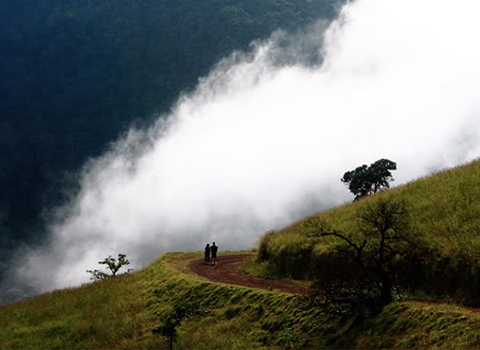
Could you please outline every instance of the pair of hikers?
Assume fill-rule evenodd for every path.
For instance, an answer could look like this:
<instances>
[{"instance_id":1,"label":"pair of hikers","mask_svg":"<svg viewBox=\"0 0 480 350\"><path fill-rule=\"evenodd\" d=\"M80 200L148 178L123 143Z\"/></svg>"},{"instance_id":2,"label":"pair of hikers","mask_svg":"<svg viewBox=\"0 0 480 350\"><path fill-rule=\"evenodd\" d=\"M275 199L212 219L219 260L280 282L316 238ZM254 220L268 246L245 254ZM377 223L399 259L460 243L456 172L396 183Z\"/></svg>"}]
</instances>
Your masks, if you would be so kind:
<instances>
[{"instance_id":1,"label":"pair of hikers","mask_svg":"<svg viewBox=\"0 0 480 350\"><path fill-rule=\"evenodd\" d=\"M215 245L215 242L213 242L211 247L210 244L207 244L205 248L205 263L208 264L216 264L216 260L217 256L218 246ZM211 259L210 257L211 255Z\"/></svg>"}]
</instances>

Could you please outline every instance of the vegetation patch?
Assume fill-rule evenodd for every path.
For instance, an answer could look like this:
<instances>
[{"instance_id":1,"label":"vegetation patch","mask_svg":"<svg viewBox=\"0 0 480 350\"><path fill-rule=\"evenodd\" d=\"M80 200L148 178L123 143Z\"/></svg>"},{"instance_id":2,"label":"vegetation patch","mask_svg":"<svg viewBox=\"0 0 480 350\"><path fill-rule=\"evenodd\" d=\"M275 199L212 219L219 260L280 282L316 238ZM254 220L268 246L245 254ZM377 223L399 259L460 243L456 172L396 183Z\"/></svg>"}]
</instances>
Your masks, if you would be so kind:
<instances>
[{"instance_id":1,"label":"vegetation patch","mask_svg":"<svg viewBox=\"0 0 480 350\"><path fill-rule=\"evenodd\" d=\"M480 160L469 164L432 175L393 189L358 199L352 203L323 212L304 219L280 231L270 232L264 235L259 244L256 260L258 267L248 266L249 271L269 272L272 276L310 280L315 279L318 269L330 271L335 268L328 256L339 256L340 250L353 252L365 248L361 253L370 253L377 251L376 259L383 267L377 267L377 272L383 270L384 276L395 277L395 282L403 290L391 290L398 295L407 294L412 297L440 301L449 300L471 306L480 306L480 188L477 184L480 176ZM397 228L392 228L390 237L397 243L389 247L389 263L381 259L376 244L381 241L372 238L372 230L366 231L361 222L362 213L381 202L388 203L395 200L403 202L409 218L401 225L408 228L401 236L405 249L399 249L398 237L394 234ZM348 239L354 244L350 244L344 238Z\"/></svg>"},{"instance_id":2,"label":"vegetation patch","mask_svg":"<svg viewBox=\"0 0 480 350\"><path fill-rule=\"evenodd\" d=\"M162 256L148 267L140 271L83 285L78 288L61 290L41 295L26 301L5 306L0 309L0 348L11 349L64 348L153 348L168 349L171 343L175 349L200 348L321 348L426 347L479 347L480 314L468 309L450 305L414 302L394 303L384 308L381 313L373 317L362 318L325 313L323 309L314 307L309 297L215 283L192 274L182 272L185 262L202 257L201 253L169 253ZM189 313L175 328L175 342L169 343L165 337L151 331L162 326L178 305L195 305L195 310L202 311Z\"/></svg>"}]
</instances>

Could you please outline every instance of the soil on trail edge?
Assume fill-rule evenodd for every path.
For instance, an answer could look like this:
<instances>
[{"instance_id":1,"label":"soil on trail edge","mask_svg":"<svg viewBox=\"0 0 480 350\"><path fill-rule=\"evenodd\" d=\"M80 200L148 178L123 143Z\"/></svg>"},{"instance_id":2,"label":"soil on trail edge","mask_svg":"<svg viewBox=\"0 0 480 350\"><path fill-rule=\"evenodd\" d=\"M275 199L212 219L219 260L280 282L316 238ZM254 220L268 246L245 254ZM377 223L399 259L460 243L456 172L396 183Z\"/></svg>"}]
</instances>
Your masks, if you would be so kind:
<instances>
[{"instance_id":1,"label":"soil on trail edge","mask_svg":"<svg viewBox=\"0 0 480 350\"><path fill-rule=\"evenodd\" d=\"M217 259L217 265L209 265L205 264L203 259L196 259L190 262L189 267L193 272L212 281L229 284L245 286L253 288L258 288L268 290L278 290L286 293L299 294L308 294L308 288L290 281L278 280L270 280L258 278L252 276L244 273L239 270L239 265L246 259L252 256L254 254L240 254L238 255L220 255Z\"/></svg>"}]
</instances>

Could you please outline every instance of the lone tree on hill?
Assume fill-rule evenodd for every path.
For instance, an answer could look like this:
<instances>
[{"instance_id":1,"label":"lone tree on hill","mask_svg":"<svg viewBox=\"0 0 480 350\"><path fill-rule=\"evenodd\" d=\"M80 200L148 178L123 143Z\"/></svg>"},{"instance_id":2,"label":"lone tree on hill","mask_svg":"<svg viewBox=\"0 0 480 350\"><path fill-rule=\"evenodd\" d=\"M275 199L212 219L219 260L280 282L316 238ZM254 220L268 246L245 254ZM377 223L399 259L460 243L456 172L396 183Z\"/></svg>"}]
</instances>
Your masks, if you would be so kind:
<instances>
[{"instance_id":1,"label":"lone tree on hill","mask_svg":"<svg viewBox=\"0 0 480 350\"><path fill-rule=\"evenodd\" d=\"M358 224L356 232L342 232L335 229L319 218L312 218L308 224L312 230L311 237L334 237L338 242L333 250L326 255L326 262L317 273L316 294L328 303L349 304L351 309L361 306L371 309L381 308L392 301L396 277L394 264L398 259L405 258L414 253L420 243L411 228L407 206L406 202L402 199L392 198L380 198L373 202L367 202L356 214Z\"/></svg>"},{"instance_id":2,"label":"lone tree on hill","mask_svg":"<svg viewBox=\"0 0 480 350\"><path fill-rule=\"evenodd\" d=\"M122 266L129 265L130 263L125 254L118 253L118 260L110 256L102 261L97 262L103 265L107 265L108 269L111 271L112 275L104 272L97 269L93 270L87 270L87 273L90 273L92 275L90 279L93 280L101 280L106 279L110 277L115 277L117 272ZM130 268L128 271L129 272L133 271Z\"/></svg>"},{"instance_id":3,"label":"lone tree on hill","mask_svg":"<svg viewBox=\"0 0 480 350\"><path fill-rule=\"evenodd\" d=\"M348 185L349 189L355 196L355 200L366 196L376 192L384 188L389 188L389 182L394 180L390 171L398 169L396 163L387 159L380 159L369 166L365 165L360 166L353 170L345 173L341 181Z\"/></svg>"}]
</instances>

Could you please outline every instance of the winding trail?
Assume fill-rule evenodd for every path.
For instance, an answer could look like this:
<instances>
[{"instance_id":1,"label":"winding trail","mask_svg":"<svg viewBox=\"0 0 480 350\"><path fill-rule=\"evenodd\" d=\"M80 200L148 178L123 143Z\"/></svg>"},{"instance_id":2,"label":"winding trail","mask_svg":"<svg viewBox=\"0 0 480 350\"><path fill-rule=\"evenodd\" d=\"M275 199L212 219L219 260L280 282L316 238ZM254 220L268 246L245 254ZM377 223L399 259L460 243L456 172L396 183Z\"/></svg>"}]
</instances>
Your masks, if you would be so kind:
<instances>
[{"instance_id":1,"label":"winding trail","mask_svg":"<svg viewBox=\"0 0 480 350\"><path fill-rule=\"evenodd\" d=\"M239 265L254 254L245 254L225 255L221 254L217 259L217 265L209 265L205 264L203 259L198 259L192 260L189 264L189 268L196 274L215 282L237 285L268 290L278 290L286 293L297 294L308 294L308 288L292 281L284 280L273 280L257 278L247 274L239 270Z\"/></svg>"}]
</instances>

